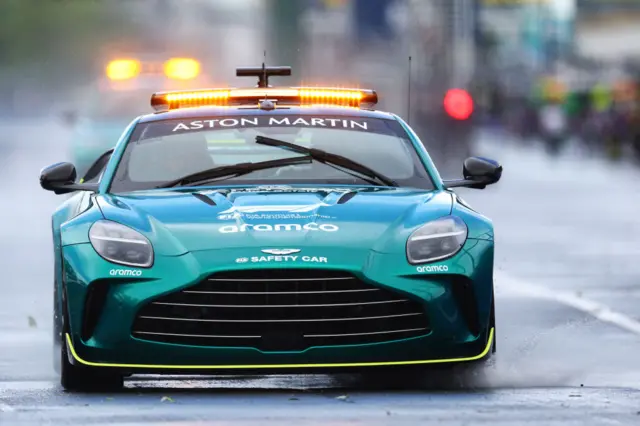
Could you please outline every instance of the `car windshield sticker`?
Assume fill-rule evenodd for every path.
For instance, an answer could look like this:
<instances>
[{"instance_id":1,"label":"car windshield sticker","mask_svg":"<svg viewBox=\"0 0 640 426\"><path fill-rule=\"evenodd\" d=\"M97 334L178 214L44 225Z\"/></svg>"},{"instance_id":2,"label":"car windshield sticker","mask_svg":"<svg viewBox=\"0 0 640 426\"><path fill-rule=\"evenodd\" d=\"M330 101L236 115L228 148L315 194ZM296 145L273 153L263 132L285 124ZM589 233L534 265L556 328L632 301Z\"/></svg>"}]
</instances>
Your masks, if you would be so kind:
<instances>
[{"instance_id":1,"label":"car windshield sticker","mask_svg":"<svg viewBox=\"0 0 640 426\"><path fill-rule=\"evenodd\" d=\"M166 120L139 124L132 140L154 139L165 136L196 133L201 132L230 132L221 137L212 135L206 139L221 144L223 139L226 143L240 143L245 139L238 137L243 132L253 130L258 134L263 133L264 129L277 128L279 133L291 133L296 136L296 143L311 140L311 134L299 132L303 129L332 129L382 134L407 138L406 134L398 122L393 120L365 117L331 116L323 116L319 117L307 116L262 115L260 116L238 116L195 118L189 118L177 120Z\"/></svg>"},{"instance_id":2,"label":"car windshield sticker","mask_svg":"<svg viewBox=\"0 0 640 426\"><path fill-rule=\"evenodd\" d=\"M328 127L348 129L355 129L368 130L368 121L343 118L298 117L294 119L289 117L256 117L250 118L240 117L236 118L213 119L182 121L176 123L171 132L187 131L192 130L223 128L262 127L270 127L274 126L285 127L289 126L296 127Z\"/></svg>"}]
</instances>

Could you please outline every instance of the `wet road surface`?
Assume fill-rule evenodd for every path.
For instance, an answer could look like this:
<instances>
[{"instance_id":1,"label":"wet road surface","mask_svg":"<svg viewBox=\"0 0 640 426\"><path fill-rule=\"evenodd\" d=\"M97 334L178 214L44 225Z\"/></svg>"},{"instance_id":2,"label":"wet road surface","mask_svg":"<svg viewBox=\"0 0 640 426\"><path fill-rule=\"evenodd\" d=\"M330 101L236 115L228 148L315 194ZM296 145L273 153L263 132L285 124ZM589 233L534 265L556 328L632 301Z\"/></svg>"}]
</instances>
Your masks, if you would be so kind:
<instances>
[{"instance_id":1,"label":"wet road surface","mask_svg":"<svg viewBox=\"0 0 640 426\"><path fill-rule=\"evenodd\" d=\"M66 158L67 131L54 122L0 125L0 187L3 203L0 213L0 265L4 274L0 302L0 425L118 424L123 425L164 424L196 425L259 424L332 425L477 424L532 425L640 425L640 279L640 223L634 201L640 199L640 170L624 164L611 165L600 159L584 159L569 153L550 161L536 145L513 144L498 134L483 134L477 145L481 153L500 159L505 167L502 182L483 191L460 190L465 200L494 220L497 240L496 275L498 350L495 364L477 376L462 378L436 378L422 390L391 391L353 377L299 376L171 380L142 378L127 382L124 392L105 394L67 394L60 389L51 364L52 264L49 215L63 198L40 190L37 177L41 167Z\"/></svg>"}]
</instances>

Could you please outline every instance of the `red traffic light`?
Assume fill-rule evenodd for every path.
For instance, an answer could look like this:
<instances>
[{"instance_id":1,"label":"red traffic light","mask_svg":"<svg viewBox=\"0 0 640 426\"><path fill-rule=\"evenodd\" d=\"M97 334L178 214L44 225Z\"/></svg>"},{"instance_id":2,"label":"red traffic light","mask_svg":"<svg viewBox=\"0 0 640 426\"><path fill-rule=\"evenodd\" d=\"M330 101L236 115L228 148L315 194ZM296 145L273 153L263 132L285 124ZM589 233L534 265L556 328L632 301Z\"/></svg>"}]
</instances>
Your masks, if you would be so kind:
<instances>
[{"instance_id":1,"label":"red traffic light","mask_svg":"<svg viewBox=\"0 0 640 426\"><path fill-rule=\"evenodd\" d=\"M450 89L446 94L444 98L444 107L447 114L453 118L459 120L465 120L469 118L473 112L474 106L473 100L469 93L462 89Z\"/></svg>"}]
</instances>

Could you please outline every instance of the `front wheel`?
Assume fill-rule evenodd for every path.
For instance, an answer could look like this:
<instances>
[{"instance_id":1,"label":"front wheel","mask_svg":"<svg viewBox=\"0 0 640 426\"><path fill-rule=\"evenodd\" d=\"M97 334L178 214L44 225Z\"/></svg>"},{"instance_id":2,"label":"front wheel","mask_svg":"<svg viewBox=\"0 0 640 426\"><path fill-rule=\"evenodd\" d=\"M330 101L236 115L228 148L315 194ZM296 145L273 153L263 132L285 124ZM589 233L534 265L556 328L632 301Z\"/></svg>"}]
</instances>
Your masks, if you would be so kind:
<instances>
[{"instance_id":1,"label":"front wheel","mask_svg":"<svg viewBox=\"0 0 640 426\"><path fill-rule=\"evenodd\" d=\"M61 307L61 320L58 325L59 332L53 337L58 344L53 347L57 349L55 359L59 367L60 381L61 386L66 390L71 391L90 391L117 390L123 387L123 375L117 371L106 368L99 368L82 365L75 365L70 362L70 355L66 339L66 335L69 329L69 318L67 306L66 293L63 288L62 294Z\"/></svg>"},{"instance_id":2,"label":"front wheel","mask_svg":"<svg viewBox=\"0 0 640 426\"><path fill-rule=\"evenodd\" d=\"M60 371L60 383L65 390L72 391L94 391L117 390L123 387L123 375L108 369L103 370L93 367L74 365L69 362L69 355L66 342L61 342Z\"/></svg>"}]
</instances>

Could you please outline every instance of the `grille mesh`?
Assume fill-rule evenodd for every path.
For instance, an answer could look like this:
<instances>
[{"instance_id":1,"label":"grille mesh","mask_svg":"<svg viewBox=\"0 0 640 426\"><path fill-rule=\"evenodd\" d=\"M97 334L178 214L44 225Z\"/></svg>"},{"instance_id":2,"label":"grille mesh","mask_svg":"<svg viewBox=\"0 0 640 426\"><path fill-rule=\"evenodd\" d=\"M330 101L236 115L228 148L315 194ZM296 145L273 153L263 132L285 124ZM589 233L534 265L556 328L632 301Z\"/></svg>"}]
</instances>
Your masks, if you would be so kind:
<instances>
[{"instance_id":1,"label":"grille mesh","mask_svg":"<svg viewBox=\"0 0 640 426\"><path fill-rule=\"evenodd\" d=\"M406 298L400 294L366 284L352 275L341 271L297 269L268 269L219 273L190 288L164 296L147 305L138 313L132 333L137 338L168 343L223 347L253 347L267 351L302 350L312 346L366 344L419 336L429 333L428 320L420 303Z\"/></svg>"}]
</instances>

